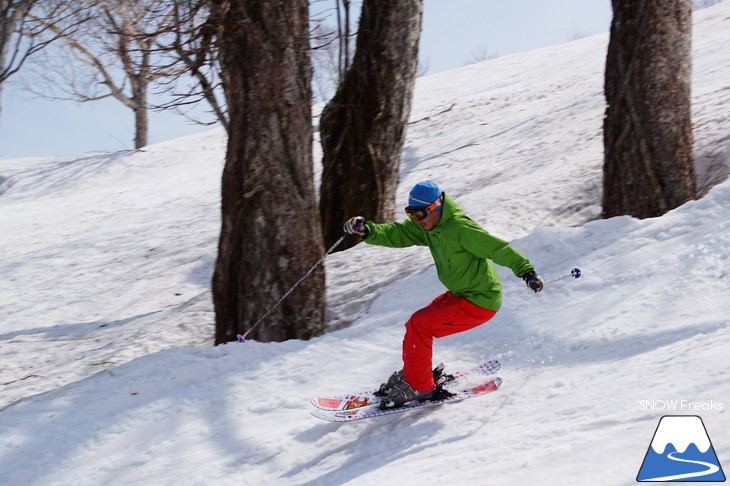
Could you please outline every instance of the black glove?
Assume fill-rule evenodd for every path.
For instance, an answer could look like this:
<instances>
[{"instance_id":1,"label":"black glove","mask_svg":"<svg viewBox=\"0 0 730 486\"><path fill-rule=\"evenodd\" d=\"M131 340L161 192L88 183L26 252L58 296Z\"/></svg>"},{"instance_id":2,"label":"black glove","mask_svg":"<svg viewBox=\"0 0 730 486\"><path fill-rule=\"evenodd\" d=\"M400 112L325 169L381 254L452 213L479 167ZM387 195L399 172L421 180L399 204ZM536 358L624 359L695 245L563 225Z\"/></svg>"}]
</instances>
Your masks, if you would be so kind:
<instances>
[{"instance_id":1,"label":"black glove","mask_svg":"<svg viewBox=\"0 0 730 486\"><path fill-rule=\"evenodd\" d=\"M541 291L544 286L544 282L541 276L537 274L534 270L533 270L524 274L521 278L525 281L527 286L536 293Z\"/></svg>"},{"instance_id":2,"label":"black glove","mask_svg":"<svg viewBox=\"0 0 730 486\"><path fill-rule=\"evenodd\" d=\"M368 235L368 231L365 225L366 220L361 216L357 216L351 218L344 224L343 229L344 232L349 234L358 235L364 238Z\"/></svg>"}]
</instances>

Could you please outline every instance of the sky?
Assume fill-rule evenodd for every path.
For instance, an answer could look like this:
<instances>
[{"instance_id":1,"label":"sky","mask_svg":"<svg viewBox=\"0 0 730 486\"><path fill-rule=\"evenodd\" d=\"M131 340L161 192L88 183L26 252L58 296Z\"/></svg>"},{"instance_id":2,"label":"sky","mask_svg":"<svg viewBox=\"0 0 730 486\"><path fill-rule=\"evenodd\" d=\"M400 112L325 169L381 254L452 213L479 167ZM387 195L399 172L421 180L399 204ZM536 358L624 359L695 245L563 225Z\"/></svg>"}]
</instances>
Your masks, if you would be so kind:
<instances>
[{"instance_id":1,"label":"sky","mask_svg":"<svg viewBox=\"0 0 730 486\"><path fill-rule=\"evenodd\" d=\"M428 68L426 75L461 67L471 62L482 53L500 56L566 42L574 39L609 31L611 12L610 0L558 0L551 2L540 0L522 0L515 2L489 2L482 0L425 0L419 60ZM41 156L72 155L89 152L109 152L132 149L134 134L132 112L113 99L84 104L41 99L19 88L20 83L32 83L31 79L22 78L22 73L4 86L0 119L0 159ZM149 142L155 143L207 130L211 127L193 124L177 113L151 113Z\"/></svg>"}]
</instances>

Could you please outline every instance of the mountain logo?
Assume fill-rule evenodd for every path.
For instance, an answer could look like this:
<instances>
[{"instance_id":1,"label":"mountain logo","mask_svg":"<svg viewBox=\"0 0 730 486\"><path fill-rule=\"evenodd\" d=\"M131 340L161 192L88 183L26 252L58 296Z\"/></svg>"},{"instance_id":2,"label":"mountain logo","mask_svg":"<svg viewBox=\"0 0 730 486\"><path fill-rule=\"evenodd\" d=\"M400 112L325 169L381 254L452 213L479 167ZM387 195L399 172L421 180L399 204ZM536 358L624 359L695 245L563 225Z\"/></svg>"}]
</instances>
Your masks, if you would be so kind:
<instances>
[{"instance_id":1,"label":"mountain logo","mask_svg":"<svg viewBox=\"0 0 730 486\"><path fill-rule=\"evenodd\" d=\"M699 416L663 416L660 420L644 459L636 480L642 482L686 481L709 482L724 482L726 478L718 460L704 424Z\"/></svg>"}]
</instances>

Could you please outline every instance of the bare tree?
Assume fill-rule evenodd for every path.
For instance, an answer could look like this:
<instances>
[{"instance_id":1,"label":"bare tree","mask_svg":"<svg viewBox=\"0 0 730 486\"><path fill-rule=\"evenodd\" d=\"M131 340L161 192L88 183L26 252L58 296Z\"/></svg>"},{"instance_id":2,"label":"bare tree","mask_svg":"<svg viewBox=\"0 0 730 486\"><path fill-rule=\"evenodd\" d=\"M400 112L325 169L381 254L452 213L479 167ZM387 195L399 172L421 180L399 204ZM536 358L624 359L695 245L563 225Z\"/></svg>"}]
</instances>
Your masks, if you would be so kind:
<instances>
[{"instance_id":1,"label":"bare tree","mask_svg":"<svg viewBox=\"0 0 730 486\"><path fill-rule=\"evenodd\" d=\"M93 19L88 22L85 29L62 36L68 49L45 56L42 66L37 75L47 81L41 88L35 87L30 88L34 93L53 99L65 99L80 102L96 101L108 98L116 99L133 112L135 121L134 145L136 149L147 145L150 85L176 73L180 68L159 67L154 58L159 37L166 33L166 27L174 13L167 2L160 0L98 0L92 7ZM65 26L58 24L46 26L55 34L60 33ZM43 22L43 18L36 16L35 21Z\"/></svg>"},{"instance_id":2,"label":"bare tree","mask_svg":"<svg viewBox=\"0 0 730 486\"><path fill-rule=\"evenodd\" d=\"M307 0L211 0L211 15L216 16L220 30L217 35L229 109L230 133L222 182L222 224L218 255L213 280L213 293L216 315L216 344L236 340L236 335L249 329L321 256L323 249L315 198L313 176L311 108L311 65L309 51ZM318 266L304 285L299 286L250 335L259 341L277 341L294 338L307 339L322 333L326 330L326 313L324 271Z\"/></svg>"},{"instance_id":3,"label":"bare tree","mask_svg":"<svg viewBox=\"0 0 730 486\"><path fill-rule=\"evenodd\" d=\"M89 19L87 5L69 0L47 0L42 2L38 0L0 0L0 109L3 84L13 75L18 72L29 58L63 36L71 34L79 29L81 25ZM53 33L48 32L53 28Z\"/></svg>"},{"instance_id":4,"label":"bare tree","mask_svg":"<svg viewBox=\"0 0 730 486\"><path fill-rule=\"evenodd\" d=\"M430 59L428 58L420 58L418 63L417 74L416 72L416 77L421 77L427 75L430 69Z\"/></svg>"},{"instance_id":5,"label":"bare tree","mask_svg":"<svg viewBox=\"0 0 730 486\"><path fill-rule=\"evenodd\" d=\"M480 62L493 59L499 57L499 53L491 50L487 48L484 44L482 44L474 48L470 53L470 57L466 64L466 65Z\"/></svg>"},{"instance_id":6,"label":"bare tree","mask_svg":"<svg viewBox=\"0 0 730 486\"><path fill-rule=\"evenodd\" d=\"M342 80L350 65L352 58L350 54L351 40L351 36L350 32L351 26L350 14L352 1L348 0L336 0L336 6L338 33L337 37L339 44L339 61L338 65L339 69L338 74L339 79Z\"/></svg>"},{"instance_id":7,"label":"bare tree","mask_svg":"<svg viewBox=\"0 0 730 486\"><path fill-rule=\"evenodd\" d=\"M168 24L162 27L164 35L158 36L156 53L158 57L157 68L173 74L159 80L155 94L170 99L163 103L156 103L153 109L160 110L174 109L196 123L204 125L219 123L228 131L229 125L220 61L215 43L215 35L221 20L211 14L207 0L198 0L182 2L178 0L165 0L169 5L168 9L171 14L168 18ZM192 119L187 108L197 105L203 101L208 103L213 120Z\"/></svg>"},{"instance_id":8,"label":"bare tree","mask_svg":"<svg viewBox=\"0 0 730 486\"><path fill-rule=\"evenodd\" d=\"M30 9L37 0L0 0L0 96L2 92L2 86L7 79L19 70L24 62L38 47L30 40L23 45L25 39L21 34L27 21Z\"/></svg>"},{"instance_id":9,"label":"bare tree","mask_svg":"<svg viewBox=\"0 0 730 486\"><path fill-rule=\"evenodd\" d=\"M604 176L603 217L628 214L641 218L658 216L696 197L696 186L693 160L690 103L691 73L691 0L612 0L613 14L605 75L606 116L604 122Z\"/></svg>"},{"instance_id":10,"label":"bare tree","mask_svg":"<svg viewBox=\"0 0 730 486\"><path fill-rule=\"evenodd\" d=\"M315 101L324 101L329 99L333 95L340 80L339 73L339 45L336 31L323 22L320 22L314 29L311 41L312 49L311 55L313 67L313 86Z\"/></svg>"},{"instance_id":11,"label":"bare tree","mask_svg":"<svg viewBox=\"0 0 730 486\"><path fill-rule=\"evenodd\" d=\"M310 0L311 22L314 26L312 33L312 61L314 69L313 82L315 89L316 100L323 101L331 98L342 81L352 61L352 53L355 49L355 37L352 33L353 28L351 14L353 2L349 0L335 0L335 7L320 11L323 0ZM331 5L327 1L324 5ZM335 27L330 26L333 21Z\"/></svg>"},{"instance_id":12,"label":"bare tree","mask_svg":"<svg viewBox=\"0 0 730 486\"><path fill-rule=\"evenodd\" d=\"M421 0L407 0L396 2L365 0L363 4L354 58L334 98L328 103L321 116L320 129L323 151L323 171L320 195L320 210L326 247L331 245L342 235L342 223L350 216L361 214L369 219L384 221L394 219L395 198L401 154L416 76L423 4ZM351 246L357 242L352 238L344 247Z\"/></svg>"}]
</instances>

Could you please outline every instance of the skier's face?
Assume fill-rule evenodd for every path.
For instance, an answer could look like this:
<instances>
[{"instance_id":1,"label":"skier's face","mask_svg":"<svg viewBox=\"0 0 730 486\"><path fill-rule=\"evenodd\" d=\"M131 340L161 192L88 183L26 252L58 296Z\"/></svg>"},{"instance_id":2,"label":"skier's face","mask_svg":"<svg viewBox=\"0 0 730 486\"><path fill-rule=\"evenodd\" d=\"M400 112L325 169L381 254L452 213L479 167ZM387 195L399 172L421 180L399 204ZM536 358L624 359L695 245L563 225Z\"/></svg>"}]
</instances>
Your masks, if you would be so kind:
<instances>
[{"instance_id":1,"label":"skier's face","mask_svg":"<svg viewBox=\"0 0 730 486\"><path fill-rule=\"evenodd\" d=\"M429 231L436 227L440 221L441 216L442 212L438 211L433 211L429 213L427 217L417 223L421 225L424 230Z\"/></svg>"}]
</instances>

